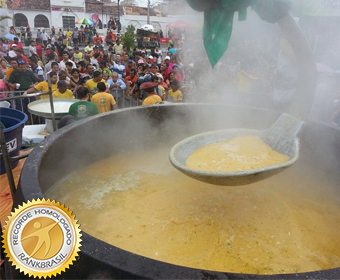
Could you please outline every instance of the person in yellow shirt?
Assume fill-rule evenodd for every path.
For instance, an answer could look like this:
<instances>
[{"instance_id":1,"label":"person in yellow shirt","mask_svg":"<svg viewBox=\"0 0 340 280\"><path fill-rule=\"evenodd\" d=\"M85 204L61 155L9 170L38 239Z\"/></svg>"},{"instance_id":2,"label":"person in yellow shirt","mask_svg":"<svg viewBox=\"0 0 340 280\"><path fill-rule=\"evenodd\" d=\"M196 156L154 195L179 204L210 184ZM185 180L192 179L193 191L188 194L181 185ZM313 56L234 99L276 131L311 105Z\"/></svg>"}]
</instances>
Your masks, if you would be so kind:
<instances>
[{"instance_id":1,"label":"person in yellow shirt","mask_svg":"<svg viewBox=\"0 0 340 280\"><path fill-rule=\"evenodd\" d=\"M102 113L108 112L112 110L112 108L116 110L117 109L118 109L116 102L113 96L110 94L106 92L107 88L106 84L103 82L98 82L97 86L98 90L98 93L94 94L91 101L92 102L97 105L98 110L99 114Z\"/></svg>"},{"instance_id":2,"label":"person in yellow shirt","mask_svg":"<svg viewBox=\"0 0 340 280\"><path fill-rule=\"evenodd\" d=\"M73 92L71 90L67 89L67 85L65 81L61 80L59 80L57 84L58 85L58 89L54 92L53 93L53 97L56 98L74 98Z\"/></svg>"},{"instance_id":3,"label":"person in yellow shirt","mask_svg":"<svg viewBox=\"0 0 340 280\"><path fill-rule=\"evenodd\" d=\"M91 40L90 40L84 50L85 54L86 55L92 57L93 48L93 44Z\"/></svg>"},{"instance_id":4,"label":"person in yellow shirt","mask_svg":"<svg viewBox=\"0 0 340 280\"><path fill-rule=\"evenodd\" d=\"M166 98L166 91L164 85L164 84L167 85L164 82L163 76L161 74L157 74L158 80L158 85L161 90L163 95L162 98L163 102Z\"/></svg>"},{"instance_id":5,"label":"person in yellow shirt","mask_svg":"<svg viewBox=\"0 0 340 280\"><path fill-rule=\"evenodd\" d=\"M38 92L36 91L40 92L45 93L49 91L49 85L47 81L43 81L39 83L25 91L23 94L24 95L31 93ZM56 72L50 72L49 74L51 86L51 89L52 93L58 90L57 84L58 78L58 76ZM49 98L49 95L43 95L38 98L38 99L42 99Z\"/></svg>"},{"instance_id":6,"label":"person in yellow shirt","mask_svg":"<svg viewBox=\"0 0 340 280\"><path fill-rule=\"evenodd\" d=\"M72 60L77 64L79 62L84 60L83 55L83 54L84 53L80 52L79 47L75 47L74 50L74 52Z\"/></svg>"},{"instance_id":7,"label":"person in yellow shirt","mask_svg":"<svg viewBox=\"0 0 340 280\"><path fill-rule=\"evenodd\" d=\"M141 84L140 89L145 91L147 95L142 104L143 106L148 105L154 105L159 104L162 102L162 98L156 93L155 88L156 86L157 88L158 84L151 82L145 82Z\"/></svg>"},{"instance_id":8,"label":"person in yellow shirt","mask_svg":"<svg viewBox=\"0 0 340 280\"><path fill-rule=\"evenodd\" d=\"M95 71L93 75L93 78L89 80L86 82L85 87L89 89L90 93L90 100L92 99L93 95L97 93L98 91L98 90L97 86L99 82L101 82L105 83L105 80L104 80L101 72L99 71ZM106 92L108 92L108 86L106 83Z\"/></svg>"},{"instance_id":9,"label":"person in yellow shirt","mask_svg":"<svg viewBox=\"0 0 340 280\"><path fill-rule=\"evenodd\" d=\"M171 88L168 93L168 101L175 102L181 102L183 98L183 96L180 90L179 89L180 84L178 80L174 79L176 80L171 81Z\"/></svg>"},{"instance_id":10,"label":"person in yellow shirt","mask_svg":"<svg viewBox=\"0 0 340 280\"><path fill-rule=\"evenodd\" d=\"M68 28L66 32L66 40L67 38L66 43L66 47L70 46L71 44L72 46L72 38L73 32Z\"/></svg>"}]
</instances>

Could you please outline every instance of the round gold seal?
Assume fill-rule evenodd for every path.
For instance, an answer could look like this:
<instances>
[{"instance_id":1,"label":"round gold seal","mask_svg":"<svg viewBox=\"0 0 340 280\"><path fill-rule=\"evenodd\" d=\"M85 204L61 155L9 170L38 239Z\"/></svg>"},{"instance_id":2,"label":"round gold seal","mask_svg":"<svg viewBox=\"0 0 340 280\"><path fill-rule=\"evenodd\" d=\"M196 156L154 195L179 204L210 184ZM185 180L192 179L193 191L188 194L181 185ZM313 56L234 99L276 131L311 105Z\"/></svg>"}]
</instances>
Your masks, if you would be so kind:
<instances>
[{"instance_id":1,"label":"round gold seal","mask_svg":"<svg viewBox=\"0 0 340 280\"><path fill-rule=\"evenodd\" d=\"M64 271L73 263L80 250L81 235L80 230L74 215L67 208L54 201L39 199L27 202L11 213L4 227L3 238L5 253L14 266L30 276L43 278L54 276Z\"/></svg>"}]
</instances>

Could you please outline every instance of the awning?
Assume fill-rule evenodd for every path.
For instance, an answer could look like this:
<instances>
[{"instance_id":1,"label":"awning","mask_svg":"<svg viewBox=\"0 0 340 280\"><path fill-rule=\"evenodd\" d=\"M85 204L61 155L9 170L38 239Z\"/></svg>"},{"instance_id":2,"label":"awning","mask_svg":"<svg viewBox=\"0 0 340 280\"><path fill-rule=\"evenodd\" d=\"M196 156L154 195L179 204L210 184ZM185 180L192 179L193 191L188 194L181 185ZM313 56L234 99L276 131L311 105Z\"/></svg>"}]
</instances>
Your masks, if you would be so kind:
<instances>
[{"instance_id":1,"label":"awning","mask_svg":"<svg viewBox=\"0 0 340 280\"><path fill-rule=\"evenodd\" d=\"M179 20L175 22L167 25L168 28L182 28L184 29L189 28L193 28L193 26L189 24L182 20Z\"/></svg>"}]
</instances>

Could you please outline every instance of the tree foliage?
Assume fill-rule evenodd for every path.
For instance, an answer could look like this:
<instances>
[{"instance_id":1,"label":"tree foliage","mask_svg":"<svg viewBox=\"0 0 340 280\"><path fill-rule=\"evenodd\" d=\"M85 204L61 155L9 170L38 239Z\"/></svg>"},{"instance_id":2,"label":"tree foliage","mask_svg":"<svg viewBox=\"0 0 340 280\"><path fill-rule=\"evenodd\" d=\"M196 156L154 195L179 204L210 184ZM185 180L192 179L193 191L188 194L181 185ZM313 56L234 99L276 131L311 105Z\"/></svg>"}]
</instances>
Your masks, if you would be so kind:
<instances>
[{"instance_id":1,"label":"tree foliage","mask_svg":"<svg viewBox=\"0 0 340 280\"><path fill-rule=\"evenodd\" d=\"M127 50L130 51L136 47L136 40L135 42L136 37L135 32L135 27L132 25L128 25L130 26L127 26L124 34L122 37L122 39L124 47L127 47Z\"/></svg>"}]
</instances>

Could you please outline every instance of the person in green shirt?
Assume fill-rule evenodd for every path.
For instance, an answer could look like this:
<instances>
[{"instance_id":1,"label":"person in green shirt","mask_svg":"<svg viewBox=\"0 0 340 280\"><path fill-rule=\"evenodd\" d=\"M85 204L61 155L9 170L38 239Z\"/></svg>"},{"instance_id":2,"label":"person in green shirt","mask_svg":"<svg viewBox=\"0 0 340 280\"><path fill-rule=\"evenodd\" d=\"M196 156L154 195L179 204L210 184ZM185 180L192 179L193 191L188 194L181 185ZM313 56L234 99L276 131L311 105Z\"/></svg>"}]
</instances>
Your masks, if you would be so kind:
<instances>
[{"instance_id":1,"label":"person in green shirt","mask_svg":"<svg viewBox=\"0 0 340 280\"><path fill-rule=\"evenodd\" d=\"M14 88L19 91L24 91L30 88L31 85L40 81L34 74L32 71L27 70L27 66L24 61L18 61L18 69L14 70L11 74L8 81L9 82L9 86ZM15 85L18 84L20 85Z\"/></svg>"},{"instance_id":2,"label":"person in green shirt","mask_svg":"<svg viewBox=\"0 0 340 280\"><path fill-rule=\"evenodd\" d=\"M95 33L95 29L94 31L93 28L90 28L89 33L89 40L92 41Z\"/></svg>"},{"instance_id":3,"label":"person in green shirt","mask_svg":"<svg viewBox=\"0 0 340 280\"><path fill-rule=\"evenodd\" d=\"M99 69L96 70L104 74L105 71L109 76L110 78L112 75L111 69L110 71L107 67L107 61L105 60L101 60L99 63Z\"/></svg>"},{"instance_id":4,"label":"person in green shirt","mask_svg":"<svg viewBox=\"0 0 340 280\"><path fill-rule=\"evenodd\" d=\"M58 124L58 129L63 128L63 127L82 119L98 114L98 110L96 105L95 104L88 101L90 91L85 87L79 87L76 92L76 96L79 100L79 101L72 104L69 109L68 115L63 116L59 121Z\"/></svg>"},{"instance_id":5,"label":"person in green shirt","mask_svg":"<svg viewBox=\"0 0 340 280\"><path fill-rule=\"evenodd\" d=\"M27 90L34 84L39 82L40 80L36 77L32 71L27 70L27 67L24 61L20 60L22 61L18 61L18 69L14 70L11 74L9 78L8 83L9 87L16 89L19 92L14 94L16 95L22 95L23 92ZM16 109L24 112L28 114L27 106L29 102L33 101L36 99L34 98L25 98L21 99L16 99L15 101L16 105Z\"/></svg>"},{"instance_id":6,"label":"person in green shirt","mask_svg":"<svg viewBox=\"0 0 340 280\"><path fill-rule=\"evenodd\" d=\"M95 104L88 101L89 97L89 90L85 87L80 87L76 92L76 96L81 101L75 103L70 106L68 114L72 116L77 120L84 119L84 118L98 114L98 110L96 105Z\"/></svg>"},{"instance_id":7,"label":"person in green shirt","mask_svg":"<svg viewBox=\"0 0 340 280\"><path fill-rule=\"evenodd\" d=\"M168 48L171 48L174 44L171 36L170 39L168 43Z\"/></svg>"}]
</instances>

